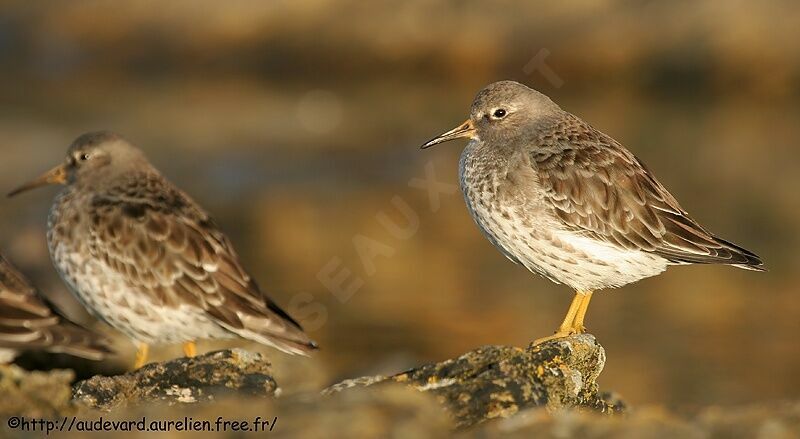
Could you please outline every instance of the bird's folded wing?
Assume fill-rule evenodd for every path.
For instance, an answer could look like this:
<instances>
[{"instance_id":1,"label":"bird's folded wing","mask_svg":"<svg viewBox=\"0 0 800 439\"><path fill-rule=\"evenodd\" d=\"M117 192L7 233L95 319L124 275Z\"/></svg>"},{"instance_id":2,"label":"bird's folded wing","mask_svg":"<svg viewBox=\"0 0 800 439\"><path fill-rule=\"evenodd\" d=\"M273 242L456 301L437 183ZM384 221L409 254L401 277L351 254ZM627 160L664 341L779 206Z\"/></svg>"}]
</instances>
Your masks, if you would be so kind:
<instances>
[{"instance_id":1,"label":"bird's folded wing","mask_svg":"<svg viewBox=\"0 0 800 439\"><path fill-rule=\"evenodd\" d=\"M105 262L109 268L124 275L131 287L151 296L153 303L166 307L195 306L204 310L222 326L235 332L239 330L251 331L306 348L314 345L294 320L262 293L240 264L231 244L214 223L189 197L178 191L155 186L150 181L151 192L159 195L151 196L140 187L136 198L126 197L122 193L98 195L93 201L91 252Z\"/></svg>"},{"instance_id":2,"label":"bird's folded wing","mask_svg":"<svg viewBox=\"0 0 800 439\"><path fill-rule=\"evenodd\" d=\"M21 350L40 349L55 352L62 352L91 359L101 359L111 351L106 345L106 340L101 336L64 320L52 310L44 299L40 297L30 282L0 255L0 347L12 348Z\"/></svg>"},{"instance_id":3,"label":"bird's folded wing","mask_svg":"<svg viewBox=\"0 0 800 439\"><path fill-rule=\"evenodd\" d=\"M575 231L627 249L649 252L676 263L719 263L741 265L756 268L762 264L755 254L710 234L683 210L677 201L636 157L611 138L574 118L553 136L546 139L552 145L533 149L529 155L547 200L564 224Z\"/></svg>"}]
</instances>

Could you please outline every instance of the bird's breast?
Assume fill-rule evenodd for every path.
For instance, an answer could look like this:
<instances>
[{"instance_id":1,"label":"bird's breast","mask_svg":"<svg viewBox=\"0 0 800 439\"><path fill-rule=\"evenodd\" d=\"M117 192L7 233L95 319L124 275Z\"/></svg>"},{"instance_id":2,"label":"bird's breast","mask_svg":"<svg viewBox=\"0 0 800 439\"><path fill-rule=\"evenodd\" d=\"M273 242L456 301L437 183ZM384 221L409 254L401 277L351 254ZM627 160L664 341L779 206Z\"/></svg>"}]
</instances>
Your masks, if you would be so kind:
<instances>
[{"instance_id":1,"label":"bird's breast","mask_svg":"<svg viewBox=\"0 0 800 439\"><path fill-rule=\"evenodd\" d=\"M84 222L86 213L82 207L80 202L82 197L77 194L68 188L57 196L50 210L48 218L48 230L47 237L51 252L53 251L53 246L62 243L70 245L81 240L79 238L85 231L85 226Z\"/></svg>"},{"instance_id":2,"label":"bird's breast","mask_svg":"<svg viewBox=\"0 0 800 439\"><path fill-rule=\"evenodd\" d=\"M562 283L579 290L592 290L620 286L659 273L667 267L665 261L640 252L621 249L611 244L598 241L568 228L555 214L554 210L544 196L535 170L525 157L514 157L510 160L504 161L485 157L468 148L462 156L460 164L460 183L469 212L485 236L509 259L557 283Z\"/></svg>"},{"instance_id":3,"label":"bird's breast","mask_svg":"<svg viewBox=\"0 0 800 439\"><path fill-rule=\"evenodd\" d=\"M526 241L526 230L544 230L552 228L552 214L549 214L538 189L538 181L523 158L518 157L511 160L486 153L477 142L472 142L465 150L461 157L459 170L460 184L468 210L481 231L506 257L516 263L524 264L516 244Z\"/></svg>"}]
</instances>

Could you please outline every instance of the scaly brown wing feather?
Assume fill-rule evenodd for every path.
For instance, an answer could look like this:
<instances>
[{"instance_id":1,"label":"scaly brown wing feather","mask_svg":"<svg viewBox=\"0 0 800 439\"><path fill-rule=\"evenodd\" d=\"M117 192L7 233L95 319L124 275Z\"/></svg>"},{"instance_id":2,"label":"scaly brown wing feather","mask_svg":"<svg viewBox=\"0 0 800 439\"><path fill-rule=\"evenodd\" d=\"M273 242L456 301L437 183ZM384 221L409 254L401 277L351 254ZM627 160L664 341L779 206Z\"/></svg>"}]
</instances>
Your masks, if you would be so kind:
<instances>
[{"instance_id":1,"label":"scaly brown wing feather","mask_svg":"<svg viewBox=\"0 0 800 439\"><path fill-rule=\"evenodd\" d=\"M626 249L640 250L658 255L674 263L717 263L734 265L750 269L763 270L761 260L751 252L714 236L693 220L677 201L636 157L613 139L571 115L566 115L551 133L539 139L539 146L531 149L530 156L547 198L552 205L557 216L572 229Z\"/></svg>"},{"instance_id":2,"label":"scaly brown wing feather","mask_svg":"<svg viewBox=\"0 0 800 439\"><path fill-rule=\"evenodd\" d=\"M221 326L244 337L274 346L287 352L305 354L316 346L301 329L300 325L261 292L255 283L242 267L230 242L205 212L187 196L157 174L143 173L132 176L127 182L94 197L92 203L92 236L90 248L95 257L101 258L109 267L125 275L131 287L151 296L155 303L169 308L188 304L201 308Z\"/></svg>"},{"instance_id":3,"label":"scaly brown wing feather","mask_svg":"<svg viewBox=\"0 0 800 439\"><path fill-rule=\"evenodd\" d=\"M28 350L42 350L59 353L65 353L90 359L97 360L112 352L106 345L106 340L102 337L78 326L67 322L54 312L26 278L13 267L4 257L0 254L0 347L21 351Z\"/></svg>"}]
</instances>

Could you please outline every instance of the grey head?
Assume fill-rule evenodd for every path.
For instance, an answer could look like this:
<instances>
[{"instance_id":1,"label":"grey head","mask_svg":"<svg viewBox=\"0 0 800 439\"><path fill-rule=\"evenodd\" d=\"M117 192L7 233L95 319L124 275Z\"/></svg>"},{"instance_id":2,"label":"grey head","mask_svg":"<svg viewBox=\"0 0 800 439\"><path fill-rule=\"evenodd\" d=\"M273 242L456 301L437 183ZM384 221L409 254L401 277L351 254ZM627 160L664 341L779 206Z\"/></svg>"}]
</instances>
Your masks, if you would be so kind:
<instances>
[{"instance_id":1,"label":"grey head","mask_svg":"<svg viewBox=\"0 0 800 439\"><path fill-rule=\"evenodd\" d=\"M12 196L39 187L52 184L60 184L71 185L76 183L95 184L108 180L136 169L145 169L151 167L143 153L137 148L115 133L104 131L85 133L80 136L70 145L65 159L62 163L33 180L10 192L7 196Z\"/></svg>"},{"instance_id":2,"label":"grey head","mask_svg":"<svg viewBox=\"0 0 800 439\"><path fill-rule=\"evenodd\" d=\"M448 141L460 138L480 139L484 141L508 139L528 130L532 130L559 115L563 111L549 97L520 83L513 81L500 81L488 85L477 94L472 104L469 119L455 128L436 137L423 145L423 149Z\"/></svg>"}]
</instances>

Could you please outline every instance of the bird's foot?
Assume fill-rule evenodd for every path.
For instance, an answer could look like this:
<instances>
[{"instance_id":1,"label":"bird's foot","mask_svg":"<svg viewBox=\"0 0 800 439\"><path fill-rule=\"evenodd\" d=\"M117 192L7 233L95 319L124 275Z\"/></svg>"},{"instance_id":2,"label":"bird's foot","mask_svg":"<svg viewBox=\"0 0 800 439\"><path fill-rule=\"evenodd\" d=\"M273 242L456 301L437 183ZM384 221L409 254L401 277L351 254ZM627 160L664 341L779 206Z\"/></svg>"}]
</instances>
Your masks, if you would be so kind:
<instances>
[{"instance_id":1,"label":"bird's foot","mask_svg":"<svg viewBox=\"0 0 800 439\"><path fill-rule=\"evenodd\" d=\"M134 370L142 367L146 363L148 356L149 350L149 346L145 343L140 343L137 350L135 358Z\"/></svg>"},{"instance_id":2,"label":"bird's foot","mask_svg":"<svg viewBox=\"0 0 800 439\"><path fill-rule=\"evenodd\" d=\"M536 345L546 342L554 340L568 337L575 334L580 333L580 331L578 331L574 328L561 328L550 336L544 337L534 340L533 344Z\"/></svg>"},{"instance_id":3,"label":"bird's foot","mask_svg":"<svg viewBox=\"0 0 800 439\"><path fill-rule=\"evenodd\" d=\"M190 341L183 344L183 350L186 357L195 357L196 355L196 344L194 341Z\"/></svg>"}]
</instances>

